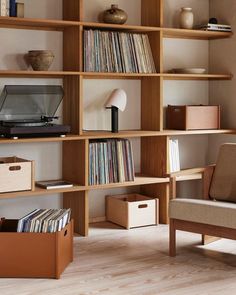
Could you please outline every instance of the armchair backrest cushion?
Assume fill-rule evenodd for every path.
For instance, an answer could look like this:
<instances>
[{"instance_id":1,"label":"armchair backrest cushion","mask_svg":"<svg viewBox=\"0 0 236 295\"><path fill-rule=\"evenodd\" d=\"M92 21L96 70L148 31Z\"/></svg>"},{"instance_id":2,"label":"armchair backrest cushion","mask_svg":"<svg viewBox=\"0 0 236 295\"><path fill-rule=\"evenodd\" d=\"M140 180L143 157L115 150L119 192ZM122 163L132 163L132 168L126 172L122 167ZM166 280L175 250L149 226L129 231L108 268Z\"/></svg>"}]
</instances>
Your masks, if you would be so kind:
<instances>
[{"instance_id":1,"label":"armchair backrest cushion","mask_svg":"<svg viewBox=\"0 0 236 295\"><path fill-rule=\"evenodd\" d=\"M223 144L220 148L216 165L211 184L210 191L210 198L221 201L227 201L236 202L236 144L231 143L229 144Z\"/></svg>"}]
</instances>

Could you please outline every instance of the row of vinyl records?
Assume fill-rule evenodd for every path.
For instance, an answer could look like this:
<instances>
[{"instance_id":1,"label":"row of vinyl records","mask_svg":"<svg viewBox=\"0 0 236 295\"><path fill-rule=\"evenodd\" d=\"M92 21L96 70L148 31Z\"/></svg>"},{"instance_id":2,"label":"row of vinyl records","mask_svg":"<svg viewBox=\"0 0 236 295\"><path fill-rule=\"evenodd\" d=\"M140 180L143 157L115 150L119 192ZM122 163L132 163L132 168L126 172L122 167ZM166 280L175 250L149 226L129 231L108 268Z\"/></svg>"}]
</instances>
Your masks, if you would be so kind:
<instances>
[{"instance_id":1,"label":"row of vinyl records","mask_svg":"<svg viewBox=\"0 0 236 295\"><path fill-rule=\"evenodd\" d=\"M109 31L91 30L84 30L84 71L89 72L104 72L127 73L156 73L156 71L148 35L144 34L129 33Z\"/></svg>"},{"instance_id":2,"label":"row of vinyl records","mask_svg":"<svg viewBox=\"0 0 236 295\"><path fill-rule=\"evenodd\" d=\"M105 140L93 142L90 142L89 147L89 184L91 185L106 184L113 183L130 181L134 181L134 167L132 147L131 142L127 139L108 139L110 140Z\"/></svg>"},{"instance_id":3,"label":"row of vinyl records","mask_svg":"<svg viewBox=\"0 0 236 295\"><path fill-rule=\"evenodd\" d=\"M55 232L60 231L70 222L71 213L71 209L35 209L35 210L26 215L20 219L18 221L17 228L17 232L26 232L47 233L51 233Z\"/></svg>"}]
</instances>

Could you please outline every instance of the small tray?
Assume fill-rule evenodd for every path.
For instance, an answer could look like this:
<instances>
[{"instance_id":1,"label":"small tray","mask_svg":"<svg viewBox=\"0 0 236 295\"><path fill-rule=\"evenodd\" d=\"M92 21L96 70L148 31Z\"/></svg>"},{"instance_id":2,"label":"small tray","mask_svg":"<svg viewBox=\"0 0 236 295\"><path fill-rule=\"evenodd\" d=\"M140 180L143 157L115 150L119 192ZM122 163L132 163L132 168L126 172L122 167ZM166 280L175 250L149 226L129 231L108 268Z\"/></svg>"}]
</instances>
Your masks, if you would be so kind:
<instances>
[{"instance_id":1,"label":"small tray","mask_svg":"<svg viewBox=\"0 0 236 295\"><path fill-rule=\"evenodd\" d=\"M206 69L202 68L176 68L178 69L173 69L174 74L175 73L184 74L204 74L206 71Z\"/></svg>"}]
</instances>

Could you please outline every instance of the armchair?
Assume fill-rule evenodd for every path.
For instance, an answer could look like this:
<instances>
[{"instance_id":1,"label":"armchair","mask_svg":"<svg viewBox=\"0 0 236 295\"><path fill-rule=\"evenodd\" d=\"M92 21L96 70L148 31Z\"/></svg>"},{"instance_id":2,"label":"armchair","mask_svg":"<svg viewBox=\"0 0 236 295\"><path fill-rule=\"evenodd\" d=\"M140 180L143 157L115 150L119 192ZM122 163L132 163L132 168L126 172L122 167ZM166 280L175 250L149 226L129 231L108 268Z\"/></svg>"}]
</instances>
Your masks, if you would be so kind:
<instances>
[{"instance_id":1,"label":"armchair","mask_svg":"<svg viewBox=\"0 0 236 295\"><path fill-rule=\"evenodd\" d=\"M236 239L236 144L223 144L220 149L216 165L209 166L205 168L188 169L170 174L170 197L171 199L169 207L170 221L170 229L169 252L170 256L176 256L176 230L192 232L210 236L227 238L232 239ZM202 187L202 199L176 199L176 177L186 174L192 174L195 173L202 173L203 186Z\"/></svg>"}]
</instances>

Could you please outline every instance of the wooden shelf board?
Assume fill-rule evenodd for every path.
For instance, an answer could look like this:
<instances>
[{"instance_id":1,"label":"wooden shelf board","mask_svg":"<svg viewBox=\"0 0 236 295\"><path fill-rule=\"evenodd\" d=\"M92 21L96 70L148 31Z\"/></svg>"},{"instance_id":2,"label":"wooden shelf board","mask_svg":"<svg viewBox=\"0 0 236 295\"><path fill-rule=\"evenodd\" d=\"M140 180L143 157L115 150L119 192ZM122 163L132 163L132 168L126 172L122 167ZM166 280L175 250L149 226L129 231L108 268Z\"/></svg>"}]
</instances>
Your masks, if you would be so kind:
<instances>
[{"instance_id":1,"label":"wooden shelf board","mask_svg":"<svg viewBox=\"0 0 236 295\"><path fill-rule=\"evenodd\" d=\"M141 79L144 77L162 77L166 80L230 80L233 76L230 74L200 74L202 75L194 74L184 74L162 73L164 74L156 73L108 73L94 72L60 71L47 71L19 70L0 70L0 77L6 77L25 78L23 77L32 78L62 78L66 76L81 76L85 79L131 79L135 80Z\"/></svg>"},{"instance_id":2,"label":"wooden shelf board","mask_svg":"<svg viewBox=\"0 0 236 295\"><path fill-rule=\"evenodd\" d=\"M80 74L86 79L140 79L143 77L160 77L160 74L158 73L119 73L111 73L93 72L84 72Z\"/></svg>"},{"instance_id":3,"label":"wooden shelf board","mask_svg":"<svg viewBox=\"0 0 236 295\"><path fill-rule=\"evenodd\" d=\"M27 138L10 139L6 138L0 138L0 144L11 144L16 143L14 144L23 143L27 143L50 142L55 142L72 141L76 141L80 139L81 138L77 135L68 135L64 137L51 137Z\"/></svg>"},{"instance_id":4,"label":"wooden shelf board","mask_svg":"<svg viewBox=\"0 0 236 295\"><path fill-rule=\"evenodd\" d=\"M113 183L101 185L92 185L87 187L89 191L90 190L105 189L124 187L137 186L142 185L153 184L164 183L168 183L170 179L166 178L149 177L141 176L137 176L134 181L119 183Z\"/></svg>"},{"instance_id":5,"label":"wooden shelf board","mask_svg":"<svg viewBox=\"0 0 236 295\"><path fill-rule=\"evenodd\" d=\"M74 185L73 187L67 188L49 189L49 190L42 188L40 188L36 186L34 191L22 191L16 192L0 193L0 199L8 199L20 197L31 197L45 195L50 195L59 193L70 192L83 191L85 190L85 186Z\"/></svg>"},{"instance_id":6,"label":"wooden shelf board","mask_svg":"<svg viewBox=\"0 0 236 295\"><path fill-rule=\"evenodd\" d=\"M153 131L131 130L121 131L118 133L112 133L108 131L104 131L100 132L96 131L88 131L83 133L80 137L82 139L96 139L117 138L124 138L145 137L166 136L188 135L192 135L213 134L236 134L236 129L221 129L217 130L192 130L188 131L184 130L173 130Z\"/></svg>"},{"instance_id":7,"label":"wooden shelf board","mask_svg":"<svg viewBox=\"0 0 236 295\"><path fill-rule=\"evenodd\" d=\"M233 36L233 33L231 32L221 32L211 31L195 30L191 30L172 28L162 28L164 38L174 38L193 39L208 40L221 39L225 38L229 38Z\"/></svg>"},{"instance_id":8,"label":"wooden shelf board","mask_svg":"<svg viewBox=\"0 0 236 295\"><path fill-rule=\"evenodd\" d=\"M43 30L62 31L66 28L71 27L76 27L81 26L88 29L109 29L121 31L146 32L163 32L164 38L177 38L200 39L206 40L211 39L219 39L232 37L233 33L229 32L216 32L196 30L189 30L173 28L164 28L148 26L132 25L122 25L110 24L91 22L85 22L73 21L49 19L29 18L5 17L0 17L0 27L3 27L17 29Z\"/></svg>"},{"instance_id":9,"label":"wooden shelf board","mask_svg":"<svg viewBox=\"0 0 236 295\"><path fill-rule=\"evenodd\" d=\"M156 177L136 176L134 181L121 183L113 183L101 185L96 185L88 186L87 189L89 190L106 189L124 187L137 186L141 185L158 184L169 183L170 179L167 177L160 178ZM180 182L181 181L197 180L202 178L202 176L199 172L198 174L196 174L181 176L177 177L176 180Z\"/></svg>"},{"instance_id":10,"label":"wooden shelf board","mask_svg":"<svg viewBox=\"0 0 236 295\"><path fill-rule=\"evenodd\" d=\"M26 138L12 139L4 138L0 138L0 144L11 144L28 143L51 142L77 141L80 140L104 139L115 138L133 138L144 137L167 136L190 135L202 135L207 134L205 135L214 134L236 134L236 129L222 129L218 130L192 130L188 131L182 130L171 130L155 131L151 131L133 130L121 131L118 133L112 133L108 131L106 133L105 131L101 132L91 131L85 132L81 135L74 135L70 134L65 137L52 137Z\"/></svg>"},{"instance_id":11,"label":"wooden shelf board","mask_svg":"<svg viewBox=\"0 0 236 295\"><path fill-rule=\"evenodd\" d=\"M169 183L169 179L168 177L164 178L150 177L142 176L136 176L135 181L120 183L113 183L104 185L84 186L76 185L76 183L73 187L67 188L49 189L49 190L42 188L36 186L34 191L22 191L14 192L0 193L0 199L8 199L22 197L32 197L42 195L40 196L62 193L82 191L102 189L108 189L113 188L126 187L144 185L152 184ZM194 174L192 175L187 175L179 177L176 178L177 181L186 181L190 180L201 179L201 174Z\"/></svg>"},{"instance_id":12,"label":"wooden shelf board","mask_svg":"<svg viewBox=\"0 0 236 295\"><path fill-rule=\"evenodd\" d=\"M111 30L124 31L143 32L158 32L162 29L159 27L142 26L136 25L125 25L111 24L105 23L87 22L80 22L80 23L84 28L89 29L104 29Z\"/></svg>"},{"instance_id":13,"label":"wooden shelf board","mask_svg":"<svg viewBox=\"0 0 236 295\"><path fill-rule=\"evenodd\" d=\"M168 136L187 135L200 135L221 134L236 134L236 129L219 129L201 130L167 130L167 129L160 133L164 133L162 134Z\"/></svg>"},{"instance_id":14,"label":"wooden shelf board","mask_svg":"<svg viewBox=\"0 0 236 295\"><path fill-rule=\"evenodd\" d=\"M23 77L32 78L62 78L66 76L78 76L82 73L74 71L42 71L24 70L0 70L0 77L14 77L25 78Z\"/></svg>"},{"instance_id":15,"label":"wooden shelf board","mask_svg":"<svg viewBox=\"0 0 236 295\"><path fill-rule=\"evenodd\" d=\"M47 19L29 18L6 17L0 17L0 27L3 27L16 29L20 29L41 30L62 31L66 28L74 26L79 26L79 22L74 21L56 20Z\"/></svg>"},{"instance_id":16,"label":"wooden shelf board","mask_svg":"<svg viewBox=\"0 0 236 295\"><path fill-rule=\"evenodd\" d=\"M151 131L133 130L125 130L123 131L119 131L119 133L112 133L109 131L100 131L102 132L96 131L90 131L84 132L81 136L82 138L87 139L95 139L118 138L123 138L142 137L155 136L160 132L155 131Z\"/></svg>"},{"instance_id":17,"label":"wooden shelf board","mask_svg":"<svg viewBox=\"0 0 236 295\"><path fill-rule=\"evenodd\" d=\"M232 74L182 74L168 73L164 73L160 75L166 80L231 80L233 76Z\"/></svg>"}]
</instances>

